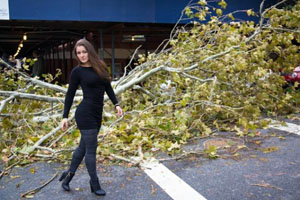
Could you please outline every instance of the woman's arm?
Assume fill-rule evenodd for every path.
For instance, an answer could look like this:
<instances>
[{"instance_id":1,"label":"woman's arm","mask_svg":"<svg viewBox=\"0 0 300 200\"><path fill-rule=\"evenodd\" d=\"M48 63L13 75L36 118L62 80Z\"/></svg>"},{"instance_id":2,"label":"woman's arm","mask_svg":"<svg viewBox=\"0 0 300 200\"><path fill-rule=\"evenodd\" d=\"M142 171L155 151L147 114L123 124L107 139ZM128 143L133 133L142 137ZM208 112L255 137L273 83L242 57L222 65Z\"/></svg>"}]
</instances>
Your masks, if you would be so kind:
<instances>
[{"instance_id":1,"label":"woman's arm","mask_svg":"<svg viewBox=\"0 0 300 200\"><path fill-rule=\"evenodd\" d=\"M77 71L75 67L71 72L70 79L69 87L68 88L65 99L64 105L64 109L63 118L68 118L69 112L73 102L74 97L80 81L79 77L78 70Z\"/></svg>"},{"instance_id":2,"label":"woman's arm","mask_svg":"<svg viewBox=\"0 0 300 200\"><path fill-rule=\"evenodd\" d=\"M118 102L118 101L115 94L113 90L110 82L109 81L105 81L105 90L110 99L115 106L115 107L119 105Z\"/></svg>"},{"instance_id":3,"label":"woman's arm","mask_svg":"<svg viewBox=\"0 0 300 200\"><path fill-rule=\"evenodd\" d=\"M115 106L115 109L116 107L118 117L122 116L123 114L123 112L119 104L118 105L118 101L115 94L109 81L105 82L105 90L110 99Z\"/></svg>"}]
</instances>

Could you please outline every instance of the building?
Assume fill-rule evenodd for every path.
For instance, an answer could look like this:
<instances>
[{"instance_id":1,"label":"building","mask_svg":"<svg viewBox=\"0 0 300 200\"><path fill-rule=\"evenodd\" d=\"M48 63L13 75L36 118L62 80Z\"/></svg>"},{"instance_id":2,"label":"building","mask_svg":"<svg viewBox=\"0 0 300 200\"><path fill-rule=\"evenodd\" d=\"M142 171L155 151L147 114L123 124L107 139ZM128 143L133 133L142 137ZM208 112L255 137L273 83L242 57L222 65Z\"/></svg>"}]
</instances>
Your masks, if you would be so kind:
<instances>
[{"instance_id":1,"label":"building","mask_svg":"<svg viewBox=\"0 0 300 200\"><path fill-rule=\"evenodd\" d=\"M146 53L155 51L164 40L168 39L171 31L181 15L182 11L188 3L196 3L199 1L183 0L83 0L55 0L51 1L43 0L0 0L0 51L4 52L9 55L13 55L18 52L17 57L31 57L33 50L40 50L43 54L45 62L45 71L55 75L56 69L61 69L63 74L59 81L67 84L69 72L76 64L72 50L74 43L79 39L84 37L93 43L100 56L108 65L114 78L117 78L123 74L124 68L128 63L136 48L140 46L138 53ZM250 1L242 0L228 0L226 13L234 10L251 9L258 11L261 0L256 0ZM269 4L274 1L269 0ZM241 19L246 16L240 16ZM182 24L187 21L181 21ZM18 50L19 46L23 46Z\"/></svg>"}]
</instances>

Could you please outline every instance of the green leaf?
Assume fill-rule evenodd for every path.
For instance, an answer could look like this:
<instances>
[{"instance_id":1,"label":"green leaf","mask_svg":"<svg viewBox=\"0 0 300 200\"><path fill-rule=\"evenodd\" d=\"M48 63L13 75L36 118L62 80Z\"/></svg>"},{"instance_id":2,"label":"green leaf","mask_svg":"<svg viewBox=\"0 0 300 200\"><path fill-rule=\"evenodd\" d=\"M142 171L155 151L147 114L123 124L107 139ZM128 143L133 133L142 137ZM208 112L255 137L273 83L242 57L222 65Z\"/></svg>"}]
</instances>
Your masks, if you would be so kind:
<instances>
[{"instance_id":1,"label":"green leaf","mask_svg":"<svg viewBox=\"0 0 300 200\"><path fill-rule=\"evenodd\" d=\"M250 9L248 10L247 11L247 15L250 16L252 15L252 10Z\"/></svg>"},{"instance_id":2,"label":"green leaf","mask_svg":"<svg viewBox=\"0 0 300 200\"><path fill-rule=\"evenodd\" d=\"M216 9L216 14L219 16L223 15L222 14L222 10L220 9Z\"/></svg>"},{"instance_id":3,"label":"green leaf","mask_svg":"<svg viewBox=\"0 0 300 200\"><path fill-rule=\"evenodd\" d=\"M32 146L28 146L25 144L21 150L20 149L19 153L26 154L28 155L29 154L34 150L34 147Z\"/></svg>"},{"instance_id":4,"label":"green leaf","mask_svg":"<svg viewBox=\"0 0 300 200\"><path fill-rule=\"evenodd\" d=\"M227 5L227 3L223 0L222 0L217 4L219 5L224 9L226 9Z\"/></svg>"},{"instance_id":5,"label":"green leaf","mask_svg":"<svg viewBox=\"0 0 300 200\"><path fill-rule=\"evenodd\" d=\"M230 20L235 20L234 16L233 16L231 12L228 16L230 18L232 19Z\"/></svg>"},{"instance_id":6,"label":"green leaf","mask_svg":"<svg viewBox=\"0 0 300 200\"><path fill-rule=\"evenodd\" d=\"M203 6L207 5L207 4L206 0L199 0L198 3L199 5Z\"/></svg>"},{"instance_id":7,"label":"green leaf","mask_svg":"<svg viewBox=\"0 0 300 200\"><path fill-rule=\"evenodd\" d=\"M217 150L216 146L212 145L210 146L206 149L205 148L204 153L206 153L209 158L212 159L216 159L218 157Z\"/></svg>"},{"instance_id":8,"label":"green leaf","mask_svg":"<svg viewBox=\"0 0 300 200\"><path fill-rule=\"evenodd\" d=\"M177 140L176 142L171 144L171 145L168 149L168 151L173 151L171 150L176 149L180 148L180 144L177 143Z\"/></svg>"}]
</instances>

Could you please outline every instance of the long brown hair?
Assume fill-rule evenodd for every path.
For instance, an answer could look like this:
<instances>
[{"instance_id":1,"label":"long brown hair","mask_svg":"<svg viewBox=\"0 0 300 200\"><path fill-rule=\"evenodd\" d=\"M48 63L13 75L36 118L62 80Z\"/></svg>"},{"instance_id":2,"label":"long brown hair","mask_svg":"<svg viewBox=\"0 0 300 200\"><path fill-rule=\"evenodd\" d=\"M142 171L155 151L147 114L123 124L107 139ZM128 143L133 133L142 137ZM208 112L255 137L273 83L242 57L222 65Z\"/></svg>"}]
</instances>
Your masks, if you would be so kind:
<instances>
[{"instance_id":1,"label":"long brown hair","mask_svg":"<svg viewBox=\"0 0 300 200\"><path fill-rule=\"evenodd\" d=\"M84 46L86 49L88 53L89 63L90 61L91 65L100 77L106 79L110 81L110 76L107 69L107 66L104 61L101 60L97 54L93 46L88 40L84 39L81 39L76 42L76 43L73 50L74 53L77 61L79 62L77 63L81 63L77 56L76 50L78 46Z\"/></svg>"}]
</instances>

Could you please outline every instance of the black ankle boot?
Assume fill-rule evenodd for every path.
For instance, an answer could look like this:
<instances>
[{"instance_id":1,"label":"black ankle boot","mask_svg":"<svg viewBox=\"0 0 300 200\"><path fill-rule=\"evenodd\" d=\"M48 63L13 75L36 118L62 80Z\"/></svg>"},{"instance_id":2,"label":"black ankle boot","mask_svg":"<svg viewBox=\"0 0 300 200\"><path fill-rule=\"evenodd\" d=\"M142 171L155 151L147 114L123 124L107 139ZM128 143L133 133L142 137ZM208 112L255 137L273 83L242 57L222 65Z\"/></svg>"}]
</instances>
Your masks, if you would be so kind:
<instances>
[{"instance_id":1,"label":"black ankle boot","mask_svg":"<svg viewBox=\"0 0 300 200\"><path fill-rule=\"evenodd\" d=\"M99 183L99 181L93 182L93 184L91 180L90 183L91 192L95 193L97 195L101 196L105 196L106 192L102 189Z\"/></svg>"},{"instance_id":2,"label":"black ankle boot","mask_svg":"<svg viewBox=\"0 0 300 200\"><path fill-rule=\"evenodd\" d=\"M64 180L62 183L62 188L67 191L71 191L70 190L69 184L72 179L74 175L75 174L69 171L64 171L59 180L60 181Z\"/></svg>"}]
</instances>

